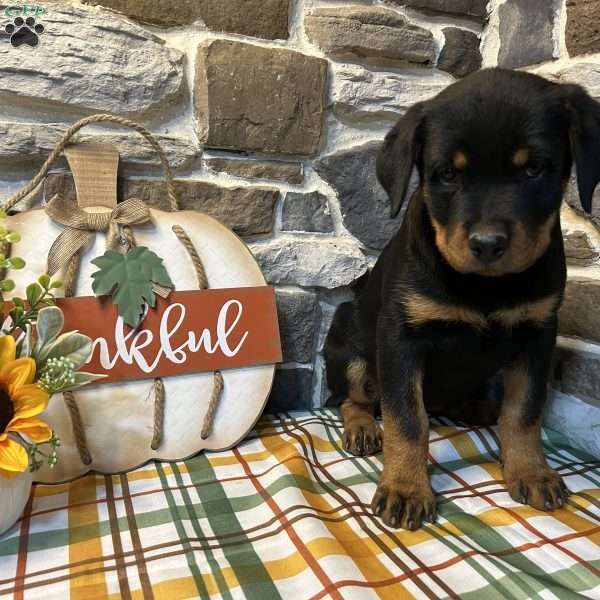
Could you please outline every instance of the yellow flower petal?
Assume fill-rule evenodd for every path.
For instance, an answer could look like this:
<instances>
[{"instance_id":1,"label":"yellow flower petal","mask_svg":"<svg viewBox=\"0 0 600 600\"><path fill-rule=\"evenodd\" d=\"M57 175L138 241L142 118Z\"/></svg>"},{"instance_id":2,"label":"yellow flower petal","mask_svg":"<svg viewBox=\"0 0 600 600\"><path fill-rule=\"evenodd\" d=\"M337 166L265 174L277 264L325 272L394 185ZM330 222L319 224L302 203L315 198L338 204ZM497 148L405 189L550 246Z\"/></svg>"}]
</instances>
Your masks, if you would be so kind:
<instances>
[{"instance_id":1,"label":"yellow flower petal","mask_svg":"<svg viewBox=\"0 0 600 600\"><path fill-rule=\"evenodd\" d=\"M15 360L16 350L16 342L15 338L11 335L5 335L0 338L0 369L6 364L11 361Z\"/></svg>"},{"instance_id":2,"label":"yellow flower petal","mask_svg":"<svg viewBox=\"0 0 600 600\"><path fill-rule=\"evenodd\" d=\"M10 438L0 443L0 469L16 474L27 470L29 462L27 453L23 447L15 441Z\"/></svg>"},{"instance_id":3,"label":"yellow flower petal","mask_svg":"<svg viewBox=\"0 0 600 600\"><path fill-rule=\"evenodd\" d=\"M12 399L14 407L14 412L13 419L23 419L33 417L44 411L48 405L49 397L48 393L36 384L25 384L12 394Z\"/></svg>"},{"instance_id":4,"label":"yellow flower petal","mask_svg":"<svg viewBox=\"0 0 600 600\"><path fill-rule=\"evenodd\" d=\"M13 432L17 432L26 436L34 443L44 443L49 441L52 436L52 430L46 423L39 419L35 418L28 418L26 419L13 419L7 427L7 431Z\"/></svg>"},{"instance_id":5,"label":"yellow flower petal","mask_svg":"<svg viewBox=\"0 0 600 600\"><path fill-rule=\"evenodd\" d=\"M27 384L31 384L35 378L36 368L35 360L29 357L23 357L7 363L0 369L0 381L9 387L9 391L11 396L22 386Z\"/></svg>"}]
</instances>

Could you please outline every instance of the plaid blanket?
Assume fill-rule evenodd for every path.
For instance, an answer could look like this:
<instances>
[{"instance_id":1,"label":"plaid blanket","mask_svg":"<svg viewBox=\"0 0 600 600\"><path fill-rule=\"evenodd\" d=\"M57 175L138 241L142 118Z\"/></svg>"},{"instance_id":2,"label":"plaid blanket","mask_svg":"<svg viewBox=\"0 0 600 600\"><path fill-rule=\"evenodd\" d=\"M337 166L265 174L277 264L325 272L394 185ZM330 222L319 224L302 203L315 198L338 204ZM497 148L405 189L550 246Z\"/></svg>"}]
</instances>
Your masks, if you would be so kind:
<instances>
[{"instance_id":1,"label":"plaid blanket","mask_svg":"<svg viewBox=\"0 0 600 600\"><path fill-rule=\"evenodd\" d=\"M66 485L37 486L21 521L0 540L0 594L23 598L192 598L359 598L471 598L476 599L600 597L600 463L565 445L563 438L546 430L544 444L552 466L558 469L574 493L565 509L545 514L511 501L502 484L496 433L492 428L462 428L445 421L434 421L430 436L430 468L440 510L439 522L413 533L391 530L371 515L369 506L382 465L381 456L360 459L350 456L341 447L342 422L337 412L326 410L263 419L245 442L231 451L207 454L174 464L150 464L125 475L105 476L89 475Z\"/></svg>"}]
</instances>

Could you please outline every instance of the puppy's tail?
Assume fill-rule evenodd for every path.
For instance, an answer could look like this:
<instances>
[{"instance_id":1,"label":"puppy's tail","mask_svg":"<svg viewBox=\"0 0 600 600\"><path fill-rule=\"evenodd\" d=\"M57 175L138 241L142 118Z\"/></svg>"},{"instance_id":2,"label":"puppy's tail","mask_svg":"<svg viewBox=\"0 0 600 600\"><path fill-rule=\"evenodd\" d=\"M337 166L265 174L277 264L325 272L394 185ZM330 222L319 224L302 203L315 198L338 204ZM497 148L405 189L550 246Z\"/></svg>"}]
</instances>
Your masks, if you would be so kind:
<instances>
[{"instance_id":1,"label":"puppy's tail","mask_svg":"<svg viewBox=\"0 0 600 600\"><path fill-rule=\"evenodd\" d=\"M348 397L348 385L346 377L346 369L354 355L349 344L348 335L352 322L353 302L344 302L337 307L333 320L324 345L324 355L326 366L326 372L327 382L331 395L324 405L328 407L337 407Z\"/></svg>"},{"instance_id":2,"label":"puppy's tail","mask_svg":"<svg viewBox=\"0 0 600 600\"><path fill-rule=\"evenodd\" d=\"M359 352L353 346L351 341L356 327L354 320L355 305L353 301L348 301L340 304L337 308L325 342L323 355L325 359L327 383L332 395L325 402L326 407L337 407L348 397L349 391L346 371L350 363L359 356ZM370 271L368 271L351 284L350 288L355 296L359 296L365 288L369 279Z\"/></svg>"}]
</instances>

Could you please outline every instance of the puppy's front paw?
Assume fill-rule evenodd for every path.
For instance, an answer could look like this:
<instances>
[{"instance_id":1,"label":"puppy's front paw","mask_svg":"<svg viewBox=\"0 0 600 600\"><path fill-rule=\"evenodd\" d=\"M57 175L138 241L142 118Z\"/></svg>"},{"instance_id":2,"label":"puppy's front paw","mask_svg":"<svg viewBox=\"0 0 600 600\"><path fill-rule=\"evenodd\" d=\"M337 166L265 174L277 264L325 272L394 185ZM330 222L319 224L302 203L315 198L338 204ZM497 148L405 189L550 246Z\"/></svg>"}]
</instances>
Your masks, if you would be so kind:
<instances>
[{"instance_id":1,"label":"puppy's front paw","mask_svg":"<svg viewBox=\"0 0 600 600\"><path fill-rule=\"evenodd\" d=\"M380 482L372 503L372 509L375 515L381 517L384 523L390 527L407 529L413 531L421 527L423 521L435 522L437 515L437 507L434 495L428 481L420 484L405 481L390 484Z\"/></svg>"},{"instance_id":2,"label":"puppy's front paw","mask_svg":"<svg viewBox=\"0 0 600 600\"><path fill-rule=\"evenodd\" d=\"M557 508L562 508L565 504L569 493L559 474L548 466L537 471L527 473L519 476L507 477L506 482L507 489L512 499L523 504L527 504L539 510L547 511L551 511Z\"/></svg>"},{"instance_id":3,"label":"puppy's front paw","mask_svg":"<svg viewBox=\"0 0 600 600\"><path fill-rule=\"evenodd\" d=\"M355 419L345 425L343 444L345 450L356 456L367 456L378 453L382 447L382 430L373 417L361 419Z\"/></svg>"}]
</instances>

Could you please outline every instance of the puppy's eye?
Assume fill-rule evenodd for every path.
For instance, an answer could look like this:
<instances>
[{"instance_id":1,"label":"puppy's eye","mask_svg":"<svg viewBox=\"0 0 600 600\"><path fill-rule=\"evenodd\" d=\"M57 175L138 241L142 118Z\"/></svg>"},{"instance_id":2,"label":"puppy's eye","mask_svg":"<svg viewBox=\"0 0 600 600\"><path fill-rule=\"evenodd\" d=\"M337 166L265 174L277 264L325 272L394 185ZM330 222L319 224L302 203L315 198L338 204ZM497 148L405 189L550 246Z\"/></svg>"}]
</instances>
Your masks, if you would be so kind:
<instances>
[{"instance_id":1,"label":"puppy's eye","mask_svg":"<svg viewBox=\"0 0 600 600\"><path fill-rule=\"evenodd\" d=\"M451 184L455 182L457 178L457 172L453 167L448 167L440 172L439 176L442 182L447 184Z\"/></svg>"},{"instance_id":2,"label":"puppy's eye","mask_svg":"<svg viewBox=\"0 0 600 600\"><path fill-rule=\"evenodd\" d=\"M544 172L545 168L545 164L541 161L537 160L532 160L534 161L529 162L525 170L527 177L532 178L536 178L540 176Z\"/></svg>"}]
</instances>

